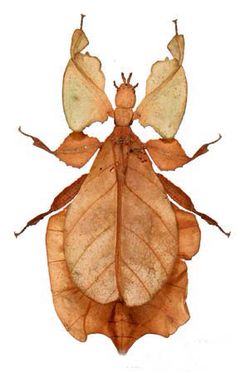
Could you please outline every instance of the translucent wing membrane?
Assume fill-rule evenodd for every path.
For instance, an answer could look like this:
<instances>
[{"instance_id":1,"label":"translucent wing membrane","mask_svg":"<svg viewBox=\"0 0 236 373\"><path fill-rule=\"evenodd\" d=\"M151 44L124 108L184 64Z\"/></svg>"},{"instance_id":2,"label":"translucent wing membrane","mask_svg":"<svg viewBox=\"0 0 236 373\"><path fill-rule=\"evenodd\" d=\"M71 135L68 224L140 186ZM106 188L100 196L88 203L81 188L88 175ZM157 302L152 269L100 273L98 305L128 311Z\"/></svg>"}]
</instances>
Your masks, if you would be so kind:
<instances>
[{"instance_id":1,"label":"translucent wing membrane","mask_svg":"<svg viewBox=\"0 0 236 373\"><path fill-rule=\"evenodd\" d=\"M88 52L84 54L80 52L90 43L82 29L76 29L72 37L71 50L71 58L69 61L64 74L63 85L63 103L65 115L70 128L75 131L82 131L87 126L97 121L102 122L106 121L109 115L113 111L110 103L104 91L105 82L105 78L101 68L101 64L98 58L93 56L90 56Z\"/></svg>"},{"instance_id":2,"label":"translucent wing membrane","mask_svg":"<svg viewBox=\"0 0 236 373\"><path fill-rule=\"evenodd\" d=\"M147 80L146 87L146 95L136 110L136 115L143 126L152 126L163 138L170 138L174 137L180 125L185 111L187 96L187 83L184 70L182 64L184 53L184 36L176 34L168 44L168 48L174 58L172 59L167 58L163 61L158 61L153 64L150 75Z\"/></svg>"}]
</instances>

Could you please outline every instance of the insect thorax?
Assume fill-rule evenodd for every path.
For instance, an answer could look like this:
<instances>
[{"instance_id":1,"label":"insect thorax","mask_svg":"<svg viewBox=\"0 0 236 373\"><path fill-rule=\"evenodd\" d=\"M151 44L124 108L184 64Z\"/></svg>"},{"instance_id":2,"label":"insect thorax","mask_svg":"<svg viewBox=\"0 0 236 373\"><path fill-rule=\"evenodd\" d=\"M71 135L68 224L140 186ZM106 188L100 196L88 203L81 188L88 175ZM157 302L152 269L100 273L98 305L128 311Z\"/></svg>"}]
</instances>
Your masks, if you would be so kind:
<instances>
[{"instance_id":1,"label":"insect thorax","mask_svg":"<svg viewBox=\"0 0 236 373\"><path fill-rule=\"evenodd\" d=\"M135 87L138 85L134 86L130 83L131 76L132 74L129 75L128 79L126 79L123 74L121 74L123 81L123 83L118 87L115 82L115 85L117 89L115 100L116 108L114 112L114 117L115 125L125 127L131 125L133 120L133 108L136 102Z\"/></svg>"},{"instance_id":2,"label":"insect thorax","mask_svg":"<svg viewBox=\"0 0 236 373\"><path fill-rule=\"evenodd\" d=\"M116 126L120 126L125 127L131 125L133 121L133 112L132 108L127 108L117 107L114 112L114 121Z\"/></svg>"}]
</instances>

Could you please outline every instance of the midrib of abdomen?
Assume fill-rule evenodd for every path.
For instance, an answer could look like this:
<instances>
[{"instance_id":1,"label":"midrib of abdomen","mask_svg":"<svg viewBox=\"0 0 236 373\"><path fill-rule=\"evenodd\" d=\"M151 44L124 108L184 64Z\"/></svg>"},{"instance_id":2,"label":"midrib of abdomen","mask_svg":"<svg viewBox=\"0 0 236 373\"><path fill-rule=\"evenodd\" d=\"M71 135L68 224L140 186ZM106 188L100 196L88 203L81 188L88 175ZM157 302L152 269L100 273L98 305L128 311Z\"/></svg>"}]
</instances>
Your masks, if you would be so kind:
<instances>
[{"instance_id":1,"label":"midrib of abdomen","mask_svg":"<svg viewBox=\"0 0 236 373\"><path fill-rule=\"evenodd\" d=\"M117 182L117 203L116 226L116 233L115 256L115 270L116 282L119 295L121 302L123 299L122 294L121 271L121 260L122 262L121 253L121 247L122 225L122 218L123 200L122 196L123 192L125 175L125 167L123 155L124 153L124 148L123 144L113 144L113 150L115 167Z\"/></svg>"}]
</instances>

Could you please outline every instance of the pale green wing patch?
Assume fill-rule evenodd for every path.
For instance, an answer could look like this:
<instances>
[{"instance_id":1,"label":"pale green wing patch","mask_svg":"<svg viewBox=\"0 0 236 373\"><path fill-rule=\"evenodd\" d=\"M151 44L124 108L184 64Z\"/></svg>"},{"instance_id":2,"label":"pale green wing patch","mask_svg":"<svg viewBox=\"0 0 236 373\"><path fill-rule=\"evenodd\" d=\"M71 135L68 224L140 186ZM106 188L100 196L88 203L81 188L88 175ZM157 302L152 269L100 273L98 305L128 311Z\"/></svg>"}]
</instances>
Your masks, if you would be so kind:
<instances>
[{"instance_id":1,"label":"pale green wing patch","mask_svg":"<svg viewBox=\"0 0 236 373\"><path fill-rule=\"evenodd\" d=\"M184 53L184 39L183 35L175 35L169 43L168 47L173 57L171 60L167 58L162 61L158 61L154 63L151 69L151 73L147 80L146 87L146 95L136 110L136 114L140 122L144 126L151 126L164 138L170 138L174 137L181 123L185 110L187 98L187 83L185 73L182 64Z\"/></svg>"},{"instance_id":2,"label":"pale green wing patch","mask_svg":"<svg viewBox=\"0 0 236 373\"><path fill-rule=\"evenodd\" d=\"M108 115L112 113L112 107L104 91L105 82L105 78L101 68L101 63L97 57L90 56L87 52L84 54L80 52L88 45L88 40L84 32L80 29L74 31L72 38L71 49L71 58L69 61L64 74L63 83L63 105L65 114L69 127L74 131L82 131L87 126L97 121L102 122L107 121Z\"/></svg>"}]
</instances>

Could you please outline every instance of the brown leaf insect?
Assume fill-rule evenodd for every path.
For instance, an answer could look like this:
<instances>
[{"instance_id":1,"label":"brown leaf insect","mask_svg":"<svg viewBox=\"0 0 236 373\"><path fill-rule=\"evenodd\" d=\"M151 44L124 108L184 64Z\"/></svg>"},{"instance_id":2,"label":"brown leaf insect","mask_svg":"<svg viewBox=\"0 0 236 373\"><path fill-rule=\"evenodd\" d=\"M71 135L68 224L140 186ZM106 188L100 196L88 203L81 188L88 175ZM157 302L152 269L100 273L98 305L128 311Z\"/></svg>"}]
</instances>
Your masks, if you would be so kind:
<instances>
[{"instance_id":1,"label":"brown leaf insect","mask_svg":"<svg viewBox=\"0 0 236 373\"><path fill-rule=\"evenodd\" d=\"M152 333L167 337L172 334L190 318L186 303L187 289L187 267L185 261L190 259L198 252L200 243L200 230L195 215L199 216L209 224L217 226L222 232L229 236L212 218L196 210L190 198L162 174L154 172L151 161L161 170L174 170L190 162L208 151L208 146L219 140L203 145L192 157L188 156L174 136L178 130L185 111L187 96L187 82L182 64L184 56L184 36L179 34L175 20L175 35L167 45L172 57L153 63L146 85L146 95L134 111L136 85L131 84L131 72L127 78L121 73L122 82L119 86L114 82L116 93L114 110L104 90L105 80L99 59L83 51L89 43L83 28L83 14L80 27L73 32L70 52L71 56L65 71L63 81L63 105L67 122L72 131L56 151L51 151L43 142L19 129L21 133L33 139L34 145L52 154L70 166L81 168L98 151L96 158L89 173L81 177L63 190L54 200L48 211L33 218L16 236L20 234L29 226L33 225L50 213L60 210L49 219L46 235L47 257L54 305L59 318L69 333L80 341L85 341L88 334L99 333L106 335L111 339L120 353L126 353L136 340L147 333ZM109 116L114 118L114 131L102 144L97 138L84 135L83 129L95 122L105 122ZM133 120L137 120L144 126L151 126L161 137L144 143L131 131Z\"/></svg>"}]
</instances>

